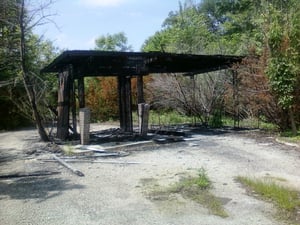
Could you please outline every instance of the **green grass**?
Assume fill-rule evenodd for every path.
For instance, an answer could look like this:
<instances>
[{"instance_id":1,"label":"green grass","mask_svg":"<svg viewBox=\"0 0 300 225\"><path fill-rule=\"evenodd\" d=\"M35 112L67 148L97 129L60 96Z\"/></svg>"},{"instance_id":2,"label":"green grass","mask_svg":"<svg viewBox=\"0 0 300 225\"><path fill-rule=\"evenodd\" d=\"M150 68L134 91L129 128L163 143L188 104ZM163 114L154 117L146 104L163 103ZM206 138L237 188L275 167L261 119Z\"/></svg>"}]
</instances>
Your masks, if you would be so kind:
<instances>
[{"instance_id":1,"label":"green grass","mask_svg":"<svg viewBox=\"0 0 300 225\"><path fill-rule=\"evenodd\" d=\"M70 143L69 143L65 145L62 149L65 155L70 156L72 156L74 154L73 149L73 148Z\"/></svg>"},{"instance_id":2,"label":"green grass","mask_svg":"<svg viewBox=\"0 0 300 225\"><path fill-rule=\"evenodd\" d=\"M179 189L186 187L190 187L194 185L201 190L205 190L209 188L211 186L211 182L207 175L206 171L202 168L201 168L198 173L198 176L196 177L192 177L184 179L179 183L177 185Z\"/></svg>"},{"instance_id":3,"label":"green grass","mask_svg":"<svg viewBox=\"0 0 300 225\"><path fill-rule=\"evenodd\" d=\"M260 120L260 121L256 118L248 118L246 119L241 119L239 122L239 127L256 128L272 131L274 131L278 130L278 127L275 125L271 123L264 122ZM224 126L234 126L234 120L231 118L227 117L223 117L222 120ZM237 121L236 124L237 126Z\"/></svg>"},{"instance_id":4,"label":"green grass","mask_svg":"<svg viewBox=\"0 0 300 225\"><path fill-rule=\"evenodd\" d=\"M212 187L211 182L208 177L204 169L200 169L197 177L189 177L185 178L178 182L170 186L165 188L161 187L157 188L150 193L151 199L160 200L167 200L170 194L180 194L183 198L189 199L198 203L207 208L210 213L217 216L224 218L228 217L228 215L224 208L220 199L210 192L210 188Z\"/></svg>"},{"instance_id":5,"label":"green grass","mask_svg":"<svg viewBox=\"0 0 300 225\"><path fill-rule=\"evenodd\" d=\"M159 125L167 125L176 124L191 123L193 119L192 117L189 117L181 114L175 111L163 112L151 111L149 120L150 124Z\"/></svg>"},{"instance_id":6,"label":"green grass","mask_svg":"<svg viewBox=\"0 0 300 225\"><path fill-rule=\"evenodd\" d=\"M300 144L300 132L299 130L296 136L290 131L285 131L287 132L282 132L280 135L279 140L285 141L286 142L290 142Z\"/></svg>"},{"instance_id":7,"label":"green grass","mask_svg":"<svg viewBox=\"0 0 300 225\"><path fill-rule=\"evenodd\" d=\"M212 187L211 182L207 175L205 170L202 167L199 171L199 172L197 177L192 177L186 178L179 182L174 185L170 190L174 193L181 193L183 197L189 198L190 199L202 205L209 210L209 212L213 214L221 217L224 218L228 217L228 215L226 211L225 211L221 201L208 190Z\"/></svg>"},{"instance_id":8,"label":"green grass","mask_svg":"<svg viewBox=\"0 0 300 225\"><path fill-rule=\"evenodd\" d=\"M300 218L299 213L300 207L300 197L299 192L283 186L278 184L272 179L263 179L249 178L240 176L236 179L248 188L256 193L260 196L265 200L270 201L274 203L278 210L278 218L289 221L290 223L295 224L298 220L298 223Z\"/></svg>"},{"instance_id":9,"label":"green grass","mask_svg":"<svg viewBox=\"0 0 300 225\"><path fill-rule=\"evenodd\" d=\"M152 125L166 126L171 125L177 124L192 123L194 118L183 115L175 111L163 111L159 112L157 111L151 110L149 114L149 124ZM133 120L136 125L138 122L138 118L137 113L133 113Z\"/></svg>"},{"instance_id":10,"label":"green grass","mask_svg":"<svg viewBox=\"0 0 300 225\"><path fill-rule=\"evenodd\" d=\"M198 117L187 116L179 113L175 111L161 111L151 110L149 116L149 124L154 125L165 126L177 124L184 124L188 123L190 124L201 123ZM254 128L258 128L270 131L276 131L279 129L276 125L259 120L256 118L249 118L245 119L241 119L239 122L239 127ZM224 126L228 126L233 127L234 125L234 120L231 118L218 115L212 115L209 120L208 124L212 127L216 128ZM135 124L138 124L138 120L137 113L133 113L133 120Z\"/></svg>"}]
</instances>

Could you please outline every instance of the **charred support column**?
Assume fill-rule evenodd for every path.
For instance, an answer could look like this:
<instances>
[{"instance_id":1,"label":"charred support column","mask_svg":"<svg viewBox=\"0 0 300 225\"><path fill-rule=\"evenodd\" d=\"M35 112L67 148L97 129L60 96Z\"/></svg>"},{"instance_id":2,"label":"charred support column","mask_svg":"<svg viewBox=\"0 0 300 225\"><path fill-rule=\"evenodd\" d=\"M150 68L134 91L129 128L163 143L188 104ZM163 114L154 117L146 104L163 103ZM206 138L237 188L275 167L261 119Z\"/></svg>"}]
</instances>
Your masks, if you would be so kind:
<instances>
[{"instance_id":1,"label":"charred support column","mask_svg":"<svg viewBox=\"0 0 300 225\"><path fill-rule=\"evenodd\" d=\"M72 130L74 135L76 136L78 135L77 128L76 108L76 104L75 89L74 74L73 67L71 64L69 67L70 85L70 103L72 115Z\"/></svg>"},{"instance_id":2,"label":"charred support column","mask_svg":"<svg viewBox=\"0 0 300 225\"><path fill-rule=\"evenodd\" d=\"M84 81L84 77L82 76L78 78L78 92L79 104L79 108L84 108L85 106L85 96Z\"/></svg>"},{"instance_id":3,"label":"charred support column","mask_svg":"<svg viewBox=\"0 0 300 225\"><path fill-rule=\"evenodd\" d=\"M137 99L138 103L137 101L138 105L139 103L143 103L145 102L144 100L143 85L143 76L137 76Z\"/></svg>"},{"instance_id":4,"label":"charred support column","mask_svg":"<svg viewBox=\"0 0 300 225\"><path fill-rule=\"evenodd\" d=\"M70 71L68 65L64 70L60 72L58 76L59 78L58 99L58 112L57 133L57 137L62 140L66 140L69 134L68 129L69 131L69 114L70 94Z\"/></svg>"},{"instance_id":5,"label":"charred support column","mask_svg":"<svg viewBox=\"0 0 300 225\"><path fill-rule=\"evenodd\" d=\"M120 127L123 131L128 132L133 132L132 113L132 109L131 104L132 106L131 93L131 77L129 76L125 76L119 75L118 78L118 83L119 103L120 125Z\"/></svg>"}]
</instances>

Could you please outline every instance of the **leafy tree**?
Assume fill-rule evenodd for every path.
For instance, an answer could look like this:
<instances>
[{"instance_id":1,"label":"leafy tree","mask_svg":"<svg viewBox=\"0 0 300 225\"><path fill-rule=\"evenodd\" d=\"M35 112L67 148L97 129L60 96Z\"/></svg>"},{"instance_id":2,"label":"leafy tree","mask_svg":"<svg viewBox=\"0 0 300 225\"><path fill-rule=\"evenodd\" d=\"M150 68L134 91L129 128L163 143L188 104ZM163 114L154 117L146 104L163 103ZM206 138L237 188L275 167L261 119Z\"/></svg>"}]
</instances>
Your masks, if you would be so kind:
<instances>
[{"instance_id":1,"label":"leafy tree","mask_svg":"<svg viewBox=\"0 0 300 225\"><path fill-rule=\"evenodd\" d=\"M128 45L128 41L126 36L124 32L118 32L120 33L113 34L109 34L100 36L100 37L95 40L96 48L95 47L96 50L111 51L132 51L132 46Z\"/></svg>"},{"instance_id":2,"label":"leafy tree","mask_svg":"<svg viewBox=\"0 0 300 225\"><path fill-rule=\"evenodd\" d=\"M92 115L92 119L96 121L106 121L112 119L117 119L119 115L118 100L118 86L116 77L97 77L93 78L89 78L87 84L87 97L86 95L87 102L87 106L91 109ZM115 34L109 34L100 36L95 42L96 45L95 50L110 51L131 51L132 47L127 43L127 38L124 32L120 32Z\"/></svg>"},{"instance_id":3,"label":"leafy tree","mask_svg":"<svg viewBox=\"0 0 300 225\"><path fill-rule=\"evenodd\" d=\"M170 12L168 18L166 18L162 26L163 29L151 37L147 39L142 47L142 51L162 51L178 53L196 53L201 54L205 53L206 47L213 38L210 32L208 27L204 16L197 7L194 6L192 2L188 1L183 4L184 5L180 4L179 10L174 12Z\"/></svg>"},{"instance_id":4,"label":"leafy tree","mask_svg":"<svg viewBox=\"0 0 300 225\"><path fill-rule=\"evenodd\" d=\"M199 7L200 12L204 14L206 18L210 31L214 33L218 33L222 32L222 25L226 20L227 19L226 15L221 12L220 11L218 5L220 2L220 0L202 0L198 7Z\"/></svg>"},{"instance_id":5,"label":"leafy tree","mask_svg":"<svg viewBox=\"0 0 300 225\"><path fill-rule=\"evenodd\" d=\"M202 76L187 77L177 74L173 74L156 76L152 76L152 81L148 86L153 90L148 95L152 97L147 101L151 101L153 106L157 108L173 109L187 115L198 117L204 123L209 123L209 117L215 113L222 106L222 94L224 91L224 78L222 71L221 73L212 73ZM207 12L199 5L194 4L193 1L187 1L179 4L179 10L174 12L170 12L168 16L163 23L161 31L157 32L151 37L146 40L142 48L145 51L164 51L178 53L203 54L208 53L212 53L211 46L211 42L216 42L217 33L211 31L218 28L211 23L217 23L211 21Z\"/></svg>"},{"instance_id":6,"label":"leafy tree","mask_svg":"<svg viewBox=\"0 0 300 225\"><path fill-rule=\"evenodd\" d=\"M229 74L215 79L216 84L224 82L224 86L216 85L220 91L226 89L222 100L226 106L226 113L233 115L237 113L244 118L253 117L261 117L269 121L274 122L282 129L292 128L295 134L297 126L300 122L300 114L295 112L300 111L300 78L299 74L300 66L300 46L299 42L300 34L300 2L296 0L262 0L258 1L246 0L204 0L197 4L192 1L187 1L180 3L178 11L170 12L163 25L162 29L146 40L142 48L145 51L161 51L189 53L230 54L249 55L242 64L234 67L236 77ZM157 97L152 97L158 101L162 101L158 94L167 90L167 84L174 84L170 89L175 90L178 85L185 91L175 92L161 95L166 97L165 103L169 101L168 107L173 105L178 111L189 105L190 98L193 94L186 91L186 83L191 92L193 84L182 78L176 80L173 76L163 79L153 76L153 84L156 88ZM209 94L209 90L204 89L208 86L201 87L201 82L195 85ZM209 78L204 76L198 79L204 82ZM183 108L178 109L178 105L182 104ZM205 114L199 109L201 115ZM183 100L182 93L186 96ZM161 91L158 87L164 87ZM202 99L198 95L197 100Z\"/></svg>"},{"instance_id":7,"label":"leafy tree","mask_svg":"<svg viewBox=\"0 0 300 225\"><path fill-rule=\"evenodd\" d=\"M278 100L278 103L283 109L288 111L290 124L294 134L298 133L297 132L296 124L294 116L295 112L296 97L299 91L297 93L297 84L299 84L300 76L300 52L299 48L300 28L299 24L300 20L300 13L299 15L300 5L299 1L289 0L291 1L285 1L283 6L283 1L275 1L272 5L272 3L265 2L266 11L264 14L264 24L267 29L266 35L266 39L269 58L266 72L269 78L271 87Z\"/></svg>"},{"instance_id":8,"label":"leafy tree","mask_svg":"<svg viewBox=\"0 0 300 225\"><path fill-rule=\"evenodd\" d=\"M18 110L10 100L10 91L9 87L14 86L18 83L15 78L18 73L19 59L19 52L15 50L18 49L18 33L19 33L16 25L17 23L17 15L18 9L13 1L1 1L0 4L0 75L0 99L1 105L6 105L6 110L3 106L0 112L0 128L3 129L11 128L21 124L25 122L25 118L18 114Z\"/></svg>"},{"instance_id":9,"label":"leafy tree","mask_svg":"<svg viewBox=\"0 0 300 225\"><path fill-rule=\"evenodd\" d=\"M145 41L142 46L142 51L147 52L155 51L159 51L164 52L164 51L168 52L172 52L172 51L169 46L171 33L167 31L163 30L164 31L159 31L154 34L154 35L150 37L146 40Z\"/></svg>"},{"instance_id":10,"label":"leafy tree","mask_svg":"<svg viewBox=\"0 0 300 225\"><path fill-rule=\"evenodd\" d=\"M240 111L248 112L259 109L268 120L274 122L283 129L292 128L296 134L296 124L299 118L294 118L295 112L299 104L297 86L299 82L299 14L299 1L290 0L286 1L280 0L269 0L255 1L243 0L235 1L226 0L218 2L219 11L226 15L226 21L222 24L223 32L222 36L227 39L229 43L233 44L232 49L237 52L250 54L243 67L239 69L240 85L240 97L239 102L243 105ZM256 82L259 76L260 77L258 85ZM252 104L259 99L255 106ZM261 84L261 88L256 88ZM249 98L252 96L257 96L254 98ZM255 93L254 95L249 92Z\"/></svg>"},{"instance_id":11,"label":"leafy tree","mask_svg":"<svg viewBox=\"0 0 300 225\"><path fill-rule=\"evenodd\" d=\"M106 121L112 119L117 119L119 111L118 102L117 81L115 77L97 77L93 78L89 78L87 84L86 102L88 107L91 109L92 116L92 120L97 121Z\"/></svg>"},{"instance_id":12,"label":"leafy tree","mask_svg":"<svg viewBox=\"0 0 300 225\"><path fill-rule=\"evenodd\" d=\"M43 42L36 36L32 34L32 28L41 24L49 17L41 12L53 2L50 0L41 5L39 9L31 9L29 14L28 7L30 1L20 0L11 1L5 0L0 3L1 16L0 25L1 39L0 43L1 47L0 54L6 57L0 58L0 69L1 73L6 75L1 77L1 81L2 87L1 91L5 95L0 99L7 102L13 111L29 118L35 122L39 133L42 140L47 141L48 137L42 123L42 115L40 109L40 102L43 98L46 88L44 80L39 75L39 71L46 62L51 57L53 48L49 42Z\"/></svg>"}]
</instances>

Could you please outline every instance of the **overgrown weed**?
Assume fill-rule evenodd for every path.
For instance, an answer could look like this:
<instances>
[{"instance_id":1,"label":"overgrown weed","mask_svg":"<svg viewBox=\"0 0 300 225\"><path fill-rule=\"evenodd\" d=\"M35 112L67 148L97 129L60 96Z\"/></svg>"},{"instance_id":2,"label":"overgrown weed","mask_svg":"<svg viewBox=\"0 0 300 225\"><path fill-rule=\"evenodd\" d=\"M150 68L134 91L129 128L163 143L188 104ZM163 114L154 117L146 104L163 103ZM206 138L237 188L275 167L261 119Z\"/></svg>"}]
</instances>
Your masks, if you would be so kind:
<instances>
[{"instance_id":1,"label":"overgrown weed","mask_svg":"<svg viewBox=\"0 0 300 225\"><path fill-rule=\"evenodd\" d=\"M259 195L262 199L273 202L277 209L277 215L278 219L284 220L291 224L299 224L300 220L300 214L299 216L300 208L300 193L297 191L280 185L273 180L275 179L270 179L264 178L266 179L251 178L240 176L238 176L236 180L243 184L246 188Z\"/></svg>"},{"instance_id":2,"label":"overgrown weed","mask_svg":"<svg viewBox=\"0 0 300 225\"><path fill-rule=\"evenodd\" d=\"M197 177L187 177L182 179L174 184L167 187L157 187L151 192L149 196L151 200L157 200L164 201L169 199L172 194L180 194L183 198L192 200L200 204L206 208L211 214L225 218L229 216L225 210L220 199L210 192L210 189L212 186L211 182L207 175L205 170L202 167L199 172Z\"/></svg>"}]
</instances>

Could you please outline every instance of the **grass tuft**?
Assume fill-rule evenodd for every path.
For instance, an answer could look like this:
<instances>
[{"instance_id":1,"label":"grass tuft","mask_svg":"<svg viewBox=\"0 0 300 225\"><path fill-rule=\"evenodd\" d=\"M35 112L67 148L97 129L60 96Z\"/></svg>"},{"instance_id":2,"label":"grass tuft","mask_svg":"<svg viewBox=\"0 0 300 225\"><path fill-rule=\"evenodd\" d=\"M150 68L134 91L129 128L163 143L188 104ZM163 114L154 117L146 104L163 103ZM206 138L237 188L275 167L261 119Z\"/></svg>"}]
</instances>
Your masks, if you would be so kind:
<instances>
[{"instance_id":1,"label":"grass tuft","mask_svg":"<svg viewBox=\"0 0 300 225\"><path fill-rule=\"evenodd\" d=\"M191 199L191 200L196 202L208 209L211 214L224 218L229 217L223 206L221 200L208 190L212 187L211 182L207 175L205 170L202 167L199 172L197 177L190 177L184 178L180 181L174 184L169 187L164 188L160 187L159 189L153 191L150 198L156 200L167 200L171 194L179 194L183 197L187 199Z\"/></svg>"},{"instance_id":2,"label":"grass tuft","mask_svg":"<svg viewBox=\"0 0 300 225\"><path fill-rule=\"evenodd\" d=\"M194 185L196 185L198 189L204 190L208 189L211 185L211 182L207 175L205 170L202 168L201 168L198 173L198 177L192 177L184 179L183 180L180 184L179 182L179 186L186 187L190 187Z\"/></svg>"},{"instance_id":3,"label":"grass tuft","mask_svg":"<svg viewBox=\"0 0 300 225\"><path fill-rule=\"evenodd\" d=\"M297 135L295 135L290 131L285 131L287 132L282 132L279 137L278 139L281 141L286 142L292 143L296 143L296 144L300 145L300 131L297 132Z\"/></svg>"},{"instance_id":4,"label":"grass tuft","mask_svg":"<svg viewBox=\"0 0 300 225\"><path fill-rule=\"evenodd\" d=\"M253 179L246 177L240 176L236 179L248 188L249 188L253 191L261 196L265 200L272 201L278 209L278 215L281 219L289 221L292 223L300 222L299 221L300 200L299 192L283 186L278 184L271 179L259 179L253 178Z\"/></svg>"},{"instance_id":5,"label":"grass tuft","mask_svg":"<svg viewBox=\"0 0 300 225\"><path fill-rule=\"evenodd\" d=\"M70 156L72 156L74 154L72 146L69 144L67 145L65 145L62 149L65 155Z\"/></svg>"}]
</instances>

